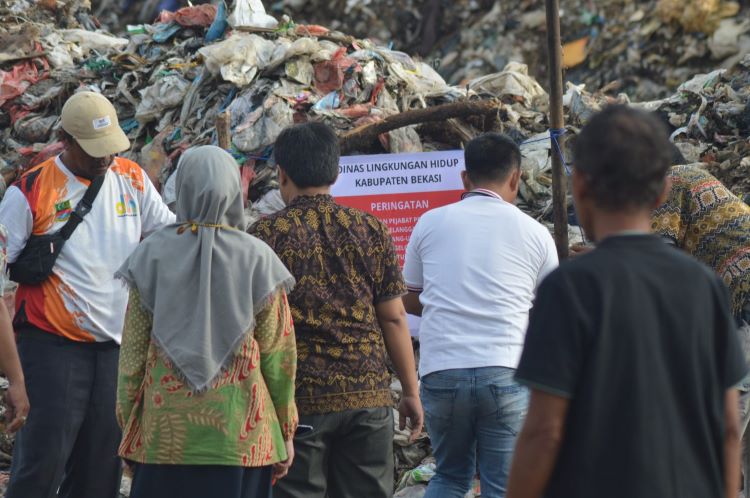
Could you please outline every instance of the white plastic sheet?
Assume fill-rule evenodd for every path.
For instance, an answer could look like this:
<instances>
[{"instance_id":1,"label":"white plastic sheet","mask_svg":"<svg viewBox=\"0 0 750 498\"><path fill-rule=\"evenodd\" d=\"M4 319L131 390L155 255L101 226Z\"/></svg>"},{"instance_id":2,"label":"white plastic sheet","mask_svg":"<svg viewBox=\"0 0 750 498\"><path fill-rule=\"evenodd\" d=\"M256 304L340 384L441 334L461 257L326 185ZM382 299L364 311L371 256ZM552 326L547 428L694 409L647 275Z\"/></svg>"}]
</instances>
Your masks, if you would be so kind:
<instances>
[{"instance_id":1,"label":"white plastic sheet","mask_svg":"<svg viewBox=\"0 0 750 498\"><path fill-rule=\"evenodd\" d=\"M278 25L278 21L273 17L267 14L261 0L237 0L234 10L228 18L228 23L234 28L242 27L249 28L262 28L275 29Z\"/></svg>"}]
</instances>

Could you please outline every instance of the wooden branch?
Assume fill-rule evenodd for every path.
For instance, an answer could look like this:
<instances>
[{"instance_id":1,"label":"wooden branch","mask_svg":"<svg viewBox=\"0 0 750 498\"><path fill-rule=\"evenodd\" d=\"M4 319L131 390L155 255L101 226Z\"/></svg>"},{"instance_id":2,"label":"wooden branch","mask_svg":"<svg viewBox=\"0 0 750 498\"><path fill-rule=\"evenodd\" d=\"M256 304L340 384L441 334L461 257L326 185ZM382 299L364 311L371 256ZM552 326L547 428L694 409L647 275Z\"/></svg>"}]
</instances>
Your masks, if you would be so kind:
<instances>
[{"instance_id":1,"label":"wooden branch","mask_svg":"<svg viewBox=\"0 0 750 498\"><path fill-rule=\"evenodd\" d=\"M496 114L502 106L501 101L491 100L481 101L464 101L420 109L412 110L389 116L381 121L364 125L346 132L340 136L340 144L342 153L369 146L380 135L407 126L429 122L439 122L457 118L464 118L472 116L486 116Z\"/></svg>"},{"instance_id":2,"label":"wooden branch","mask_svg":"<svg viewBox=\"0 0 750 498\"><path fill-rule=\"evenodd\" d=\"M219 147L226 150L231 150L231 140L230 117L229 111L226 110L219 114L216 120L216 125Z\"/></svg>"}]
</instances>

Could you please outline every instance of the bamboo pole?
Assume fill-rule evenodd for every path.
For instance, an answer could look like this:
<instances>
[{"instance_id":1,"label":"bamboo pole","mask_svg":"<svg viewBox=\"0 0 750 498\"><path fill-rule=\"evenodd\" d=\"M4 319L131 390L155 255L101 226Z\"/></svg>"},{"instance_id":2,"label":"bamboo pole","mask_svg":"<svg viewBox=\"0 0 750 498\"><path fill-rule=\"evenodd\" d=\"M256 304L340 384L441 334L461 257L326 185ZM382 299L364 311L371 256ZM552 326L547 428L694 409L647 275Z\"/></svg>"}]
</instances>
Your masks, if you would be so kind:
<instances>
[{"instance_id":1,"label":"bamboo pole","mask_svg":"<svg viewBox=\"0 0 750 498\"><path fill-rule=\"evenodd\" d=\"M564 129L563 98L562 58L559 12L559 0L546 0L546 10L548 53L548 65L550 88L550 118L551 136L555 137L554 130L560 130ZM553 137L552 144L552 166L554 237L559 257L562 261L568 257L568 227L567 204L567 180L561 155L564 150L564 136L558 136L559 151Z\"/></svg>"}]
</instances>

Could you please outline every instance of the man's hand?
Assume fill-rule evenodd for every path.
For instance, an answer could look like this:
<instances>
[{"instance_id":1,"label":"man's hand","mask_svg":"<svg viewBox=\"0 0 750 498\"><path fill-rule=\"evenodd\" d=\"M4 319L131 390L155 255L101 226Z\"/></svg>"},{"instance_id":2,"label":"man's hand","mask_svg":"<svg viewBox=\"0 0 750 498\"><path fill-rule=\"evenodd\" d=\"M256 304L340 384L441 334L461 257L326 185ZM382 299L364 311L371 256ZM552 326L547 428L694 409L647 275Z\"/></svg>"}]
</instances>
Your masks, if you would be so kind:
<instances>
[{"instance_id":1,"label":"man's hand","mask_svg":"<svg viewBox=\"0 0 750 498\"><path fill-rule=\"evenodd\" d=\"M399 429L403 431L406 427L406 422L408 418L411 429L410 441L413 442L419 437L422 432L424 416L421 401L418 396L402 396L398 409L399 415Z\"/></svg>"},{"instance_id":2,"label":"man's hand","mask_svg":"<svg viewBox=\"0 0 750 498\"><path fill-rule=\"evenodd\" d=\"M293 444L293 440L289 440L285 442L287 454L287 459L281 462L274 464L273 469L273 480L275 481L281 479L287 475L290 468L293 462L295 454Z\"/></svg>"},{"instance_id":3,"label":"man's hand","mask_svg":"<svg viewBox=\"0 0 750 498\"><path fill-rule=\"evenodd\" d=\"M9 388L6 394L6 400L7 408L6 415L7 431L13 433L19 430L24 424L30 409L30 405L26 391L25 384L21 383L12 383Z\"/></svg>"}]
</instances>

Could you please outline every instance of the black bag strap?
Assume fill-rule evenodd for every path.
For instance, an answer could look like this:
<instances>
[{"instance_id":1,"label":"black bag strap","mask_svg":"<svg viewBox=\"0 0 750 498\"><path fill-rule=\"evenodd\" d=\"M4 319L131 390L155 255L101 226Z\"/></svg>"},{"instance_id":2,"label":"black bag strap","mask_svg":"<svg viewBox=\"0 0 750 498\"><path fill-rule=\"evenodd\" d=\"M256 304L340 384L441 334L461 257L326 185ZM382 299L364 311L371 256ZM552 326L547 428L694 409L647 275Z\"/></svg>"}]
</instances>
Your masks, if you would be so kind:
<instances>
[{"instance_id":1,"label":"black bag strap","mask_svg":"<svg viewBox=\"0 0 750 498\"><path fill-rule=\"evenodd\" d=\"M93 204L103 184L106 175L101 175L92 180L83 197L71 214L70 218L67 223L63 226L59 233L64 240L68 240L77 227L82 222L84 217L91 211Z\"/></svg>"}]
</instances>

